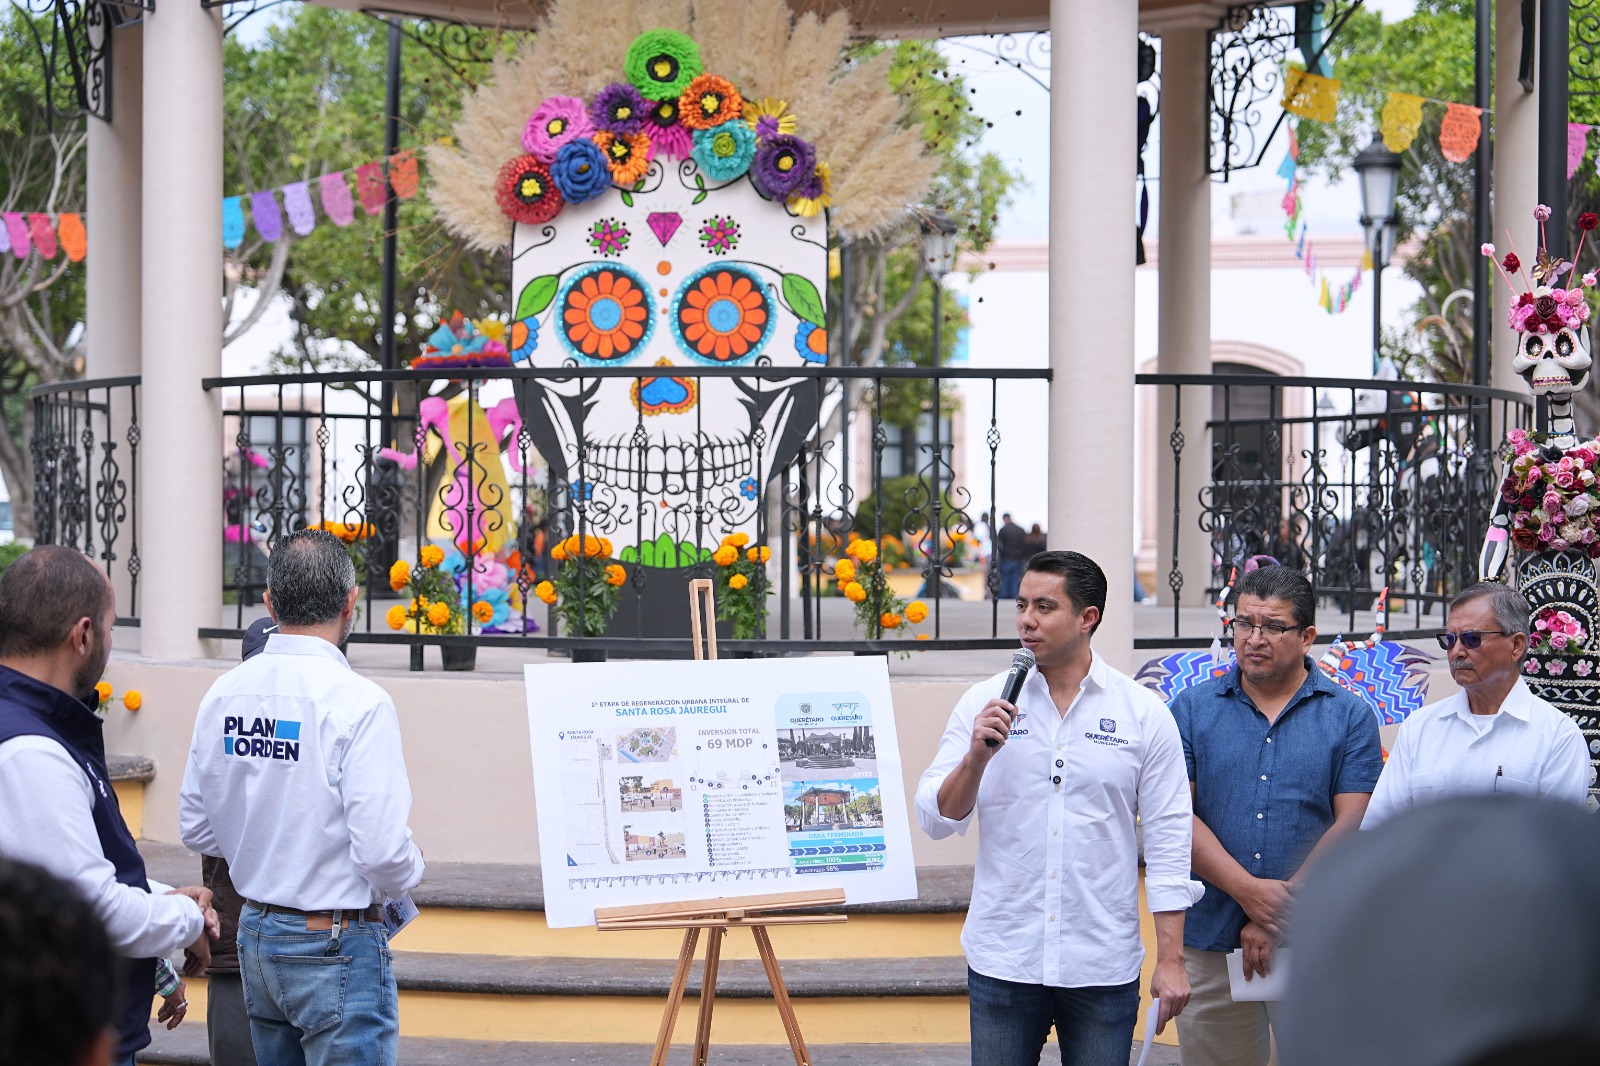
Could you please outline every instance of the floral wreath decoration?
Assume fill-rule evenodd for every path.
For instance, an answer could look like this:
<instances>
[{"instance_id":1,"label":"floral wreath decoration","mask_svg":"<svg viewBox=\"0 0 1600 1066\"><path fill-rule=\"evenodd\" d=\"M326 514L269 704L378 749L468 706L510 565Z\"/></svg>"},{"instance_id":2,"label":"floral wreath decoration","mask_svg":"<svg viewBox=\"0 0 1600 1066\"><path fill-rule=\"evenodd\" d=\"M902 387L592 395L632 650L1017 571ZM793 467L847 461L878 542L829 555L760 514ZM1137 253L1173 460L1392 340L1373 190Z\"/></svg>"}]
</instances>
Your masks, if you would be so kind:
<instances>
[{"instance_id":1,"label":"floral wreath decoration","mask_svg":"<svg viewBox=\"0 0 1600 1066\"><path fill-rule=\"evenodd\" d=\"M828 212L830 226L850 237L870 237L898 223L931 179L934 164L887 78L888 53L858 63L845 52L851 31L847 15L794 17L784 0L617 0L598 23L586 0L554 0L517 55L497 57L492 75L466 98L453 139L428 150L436 174L431 196L448 228L476 248L495 251L508 243L504 220L543 226L571 203L586 203L616 188L626 202L656 158L693 159L706 179L725 184L747 177L763 196L808 219ZM488 167L499 174L490 186L482 178Z\"/></svg>"},{"instance_id":2,"label":"floral wreath decoration","mask_svg":"<svg viewBox=\"0 0 1600 1066\"><path fill-rule=\"evenodd\" d=\"M1514 331L1525 333L1556 333L1564 328L1577 330L1589 320L1590 310L1584 290L1597 286L1597 271L1591 271L1580 276L1575 273L1575 265L1582 252L1586 238L1600 223L1600 215L1585 211L1578 219L1580 234L1578 247L1571 260L1556 260L1546 251L1545 224L1551 216L1551 208L1541 204L1534 209L1534 217L1540 227L1540 246L1532 270L1526 273L1514 247L1497 261L1494 244L1486 243L1480 247L1481 254L1495 262L1509 288L1516 294L1519 287L1513 280L1513 275L1519 275L1523 282L1508 311L1508 323ZM1570 272L1577 283L1558 288L1557 282Z\"/></svg>"},{"instance_id":3,"label":"floral wreath decoration","mask_svg":"<svg viewBox=\"0 0 1600 1066\"><path fill-rule=\"evenodd\" d=\"M502 368L511 366L511 355L505 344L506 326L495 320L469 320L458 310L440 324L424 343L420 354L410 361L412 369L450 369L479 367Z\"/></svg>"}]
</instances>

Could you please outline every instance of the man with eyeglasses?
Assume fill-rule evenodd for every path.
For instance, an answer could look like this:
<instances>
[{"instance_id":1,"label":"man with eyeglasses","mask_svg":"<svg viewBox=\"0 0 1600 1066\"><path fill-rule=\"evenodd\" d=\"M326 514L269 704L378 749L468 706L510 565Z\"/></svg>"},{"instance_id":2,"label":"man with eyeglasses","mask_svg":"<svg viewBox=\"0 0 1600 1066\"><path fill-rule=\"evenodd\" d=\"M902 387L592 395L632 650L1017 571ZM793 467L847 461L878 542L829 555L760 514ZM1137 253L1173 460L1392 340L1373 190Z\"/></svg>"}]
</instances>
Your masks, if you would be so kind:
<instances>
[{"instance_id":1,"label":"man with eyeglasses","mask_svg":"<svg viewBox=\"0 0 1600 1066\"><path fill-rule=\"evenodd\" d=\"M1447 629L1439 634L1439 644L1447 653L1451 675L1462 691L1417 711L1402 723L1362 826L1369 829L1414 806L1455 795L1520 795L1546 797L1585 805L1591 770L1588 752L1580 728L1559 709L1533 694L1521 676L1529 645L1529 605L1522 595L1499 582L1480 582L1459 593L1449 604Z\"/></svg>"},{"instance_id":2,"label":"man with eyeglasses","mask_svg":"<svg viewBox=\"0 0 1600 1066\"><path fill-rule=\"evenodd\" d=\"M1290 900L1310 866L1338 839L1357 830L1379 775L1382 759L1376 718L1366 703L1325 676L1307 656L1315 638L1315 598L1309 581L1299 572L1269 564L1247 573L1238 585L1232 628L1237 664L1228 674L1180 692L1171 705L1183 744L1194 801L1192 872L1207 886L1204 896L1190 911L1185 933L1185 963L1193 993L1187 1010L1178 1018L1180 1053L1184 1066L1264 1066L1269 1060L1279 1003L1233 1002L1226 960L1230 952L1243 948L1246 976L1270 973L1275 950L1288 935Z\"/></svg>"}]
</instances>

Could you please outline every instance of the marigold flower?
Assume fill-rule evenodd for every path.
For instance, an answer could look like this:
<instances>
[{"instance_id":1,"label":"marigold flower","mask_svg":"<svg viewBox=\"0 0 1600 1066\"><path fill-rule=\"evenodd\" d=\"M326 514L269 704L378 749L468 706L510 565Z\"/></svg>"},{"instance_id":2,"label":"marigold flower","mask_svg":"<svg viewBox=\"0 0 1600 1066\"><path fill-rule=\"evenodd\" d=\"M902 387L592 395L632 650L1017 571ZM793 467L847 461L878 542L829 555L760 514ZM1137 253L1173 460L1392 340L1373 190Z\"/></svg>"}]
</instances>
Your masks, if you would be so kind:
<instances>
[{"instance_id":1,"label":"marigold flower","mask_svg":"<svg viewBox=\"0 0 1600 1066\"><path fill-rule=\"evenodd\" d=\"M569 557L565 547L561 544L557 544L551 550L551 558L557 562L565 562Z\"/></svg>"},{"instance_id":2,"label":"marigold flower","mask_svg":"<svg viewBox=\"0 0 1600 1066\"><path fill-rule=\"evenodd\" d=\"M746 553L746 557L752 562L764 564L770 560L771 555L770 548L766 546L761 546L757 547L750 547Z\"/></svg>"},{"instance_id":3,"label":"marigold flower","mask_svg":"<svg viewBox=\"0 0 1600 1066\"><path fill-rule=\"evenodd\" d=\"M927 640L931 639L931 635L926 633L920 633L915 635L915 639L920 640Z\"/></svg>"},{"instance_id":4,"label":"marigold flower","mask_svg":"<svg viewBox=\"0 0 1600 1066\"><path fill-rule=\"evenodd\" d=\"M388 625L395 630L400 630L404 628L410 615L405 606L397 604L389 608L385 615Z\"/></svg>"},{"instance_id":5,"label":"marigold flower","mask_svg":"<svg viewBox=\"0 0 1600 1066\"><path fill-rule=\"evenodd\" d=\"M748 583L748 579L742 574L734 573L729 580L729 588L735 590L741 590L747 587Z\"/></svg>"},{"instance_id":6,"label":"marigold flower","mask_svg":"<svg viewBox=\"0 0 1600 1066\"><path fill-rule=\"evenodd\" d=\"M100 681L95 685L95 689L99 702L103 703L112 697L113 689L110 683L105 681Z\"/></svg>"},{"instance_id":7,"label":"marigold flower","mask_svg":"<svg viewBox=\"0 0 1600 1066\"><path fill-rule=\"evenodd\" d=\"M612 557L614 548L613 544L608 538L600 537L599 541L601 549L601 556L607 558Z\"/></svg>"},{"instance_id":8,"label":"marigold flower","mask_svg":"<svg viewBox=\"0 0 1600 1066\"><path fill-rule=\"evenodd\" d=\"M626 579L626 570L619 564L610 564L605 569L605 580L607 584L616 587L623 585Z\"/></svg>"},{"instance_id":9,"label":"marigold flower","mask_svg":"<svg viewBox=\"0 0 1600 1066\"><path fill-rule=\"evenodd\" d=\"M137 690L129 690L124 695L122 699L127 710L134 712L138 711L142 705L142 694Z\"/></svg>"},{"instance_id":10,"label":"marigold flower","mask_svg":"<svg viewBox=\"0 0 1600 1066\"><path fill-rule=\"evenodd\" d=\"M842 559L835 566L835 579L842 583L852 581L856 575L856 568L854 562L848 559Z\"/></svg>"},{"instance_id":11,"label":"marigold flower","mask_svg":"<svg viewBox=\"0 0 1600 1066\"><path fill-rule=\"evenodd\" d=\"M863 601L866 597L866 590L859 582L851 581L844 585L842 590L846 598L852 602L859 603Z\"/></svg>"},{"instance_id":12,"label":"marigold flower","mask_svg":"<svg viewBox=\"0 0 1600 1066\"><path fill-rule=\"evenodd\" d=\"M738 559L738 550L731 545L722 545L713 555L713 561L719 565L725 567L730 566Z\"/></svg>"},{"instance_id":13,"label":"marigold flower","mask_svg":"<svg viewBox=\"0 0 1600 1066\"><path fill-rule=\"evenodd\" d=\"M555 605L558 597L552 582L546 580L538 583L534 589L534 594L543 602L549 605Z\"/></svg>"},{"instance_id":14,"label":"marigold flower","mask_svg":"<svg viewBox=\"0 0 1600 1066\"><path fill-rule=\"evenodd\" d=\"M585 536L583 539L583 545L582 552L585 557L592 558L600 557L603 553L603 547L601 538Z\"/></svg>"},{"instance_id":15,"label":"marigold flower","mask_svg":"<svg viewBox=\"0 0 1600 1066\"><path fill-rule=\"evenodd\" d=\"M928 606L922 601L918 600L909 604L905 611L905 618L912 624L919 624L926 619L928 612Z\"/></svg>"},{"instance_id":16,"label":"marigold flower","mask_svg":"<svg viewBox=\"0 0 1600 1066\"><path fill-rule=\"evenodd\" d=\"M884 629L894 629L899 627L902 621L901 616L892 612L884 612L880 617L880 621Z\"/></svg>"},{"instance_id":17,"label":"marigold flower","mask_svg":"<svg viewBox=\"0 0 1600 1066\"><path fill-rule=\"evenodd\" d=\"M864 564L873 562L878 556L877 545L871 539L863 539L853 543L847 551L859 562Z\"/></svg>"},{"instance_id":18,"label":"marigold flower","mask_svg":"<svg viewBox=\"0 0 1600 1066\"><path fill-rule=\"evenodd\" d=\"M743 549L749 542L749 536L741 531L730 536L726 542L731 544L737 549Z\"/></svg>"},{"instance_id":19,"label":"marigold flower","mask_svg":"<svg viewBox=\"0 0 1600 1066\"><path fill-rule=\"evenodd\" d=\"M427 619L430 625L437 627L444 627L450 622L451 614L449 606L442 602L434 602L427 607Z\"/></svg>"},{"instance_id":20,"label":"marigold flower","mask_svg":"<svg viewBox=\"0 0 1600 1066\"><path fill-rule=\"evenodd\" d=\"M424 568L434 568L443 562L444 556L443 550L436 545L428 544L420 548L419 557L420 565Z\"/></svg>"},{"instance_id":21,"label":"marigold flower","mask_svg":"<svg viewBox=\"0 0 1600 1066\"><path fill-rule=\"evenodd\" d=\"M475 620L481 624L485 624L492 620L494 613L494 607L486 601L478 600L472 606L472 613Z\"/></svg>"},{"instance_id":22,"label":"marigold flower","mask_svg":"<svg viewBox=\"0 0 1600 1066\"><path fill-rule=\"evenodd\" d=\"M404 560L397 560L391 567L389 573L389 581L392 590L397 591L401 590L410 582L411 574L409 563Z\"/></svg>"}]
</instances>

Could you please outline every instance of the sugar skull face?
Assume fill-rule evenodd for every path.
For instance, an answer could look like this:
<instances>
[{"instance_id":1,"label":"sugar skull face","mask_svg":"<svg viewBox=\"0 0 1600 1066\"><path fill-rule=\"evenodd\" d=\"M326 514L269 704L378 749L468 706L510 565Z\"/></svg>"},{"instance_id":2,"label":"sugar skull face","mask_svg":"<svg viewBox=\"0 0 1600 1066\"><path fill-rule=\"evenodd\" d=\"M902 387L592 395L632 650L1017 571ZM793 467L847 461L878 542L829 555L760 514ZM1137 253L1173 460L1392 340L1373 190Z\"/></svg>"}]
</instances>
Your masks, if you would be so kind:
<instances>
[{"instance_id":1,"label":"sugar skull face","mask_svg":"<svg viewBox=\"0 0 1600 1066\"><path fill-rule=\"evenodd\" d=\"M1520 311L1522 331L1513 365L1535 396L1565 394L1582 389L1587 383L1591 362L1580 335L1583 319L1587 317L1580 289L1564 290L1538 287L1511 309L1515 326ZM1578 294L1575 300L1568 297L1569 292Z\"/></svg>"},{"instance_id":2,"label":"sugar skull face","mask_svg":"<svg viewBox=\"0 0 1600 1066\"><path fill-rule=\"evenodd\" d=\"M570 379L534 382L521 399L525 424L558 476L592 511L601 528L626 526L637 517L641 542L669 533L673 540L710 542L752 521L768 475L792 459L802 438L817 424L815 392L808 382L677 376L673 367L805 367L827 362L823 308L827 263L826 217L805 218L760 194L746 177L723 184L710 181L692 160L655 159L638 187L567 206L546 225L516 224L513 235L513 291L518 297L509 344L517 365L575 370ZM582 370L625 366L638 376L585 378Z\"/></svg>"}]
</instances>

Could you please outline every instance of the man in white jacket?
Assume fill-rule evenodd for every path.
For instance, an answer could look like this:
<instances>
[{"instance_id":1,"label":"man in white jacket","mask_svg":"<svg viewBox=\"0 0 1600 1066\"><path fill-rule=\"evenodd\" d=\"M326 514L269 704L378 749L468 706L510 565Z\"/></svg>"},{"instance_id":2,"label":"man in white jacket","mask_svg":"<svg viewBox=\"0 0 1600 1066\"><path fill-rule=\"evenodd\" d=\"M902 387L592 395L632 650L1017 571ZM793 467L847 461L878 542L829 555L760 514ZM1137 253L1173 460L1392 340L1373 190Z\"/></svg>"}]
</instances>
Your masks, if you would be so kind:
<instances>
[{"instance_id":1,"label":"man in white jacket","mask_svg":"<svg viewBox=\"0 0 1600 1066\"><path fill-rule=\"evenodd\" d=\"M266 603L279 627L263 651L217 680L199 709L180 799L182 841L193 851L226 859L236 888L246 900L238 925L238 951L253 1042L261 1063L321 1066L395 1063L398 1043L398 1001L379 904L386 897L401 897L421 880L424 862L408 828L411 796L393 703L383 689L353 672L338 648L353 627L357 594L354 569L342 544L326 532L305 529L281 540L270 558Z\"/></svg>"}]
</instances>

